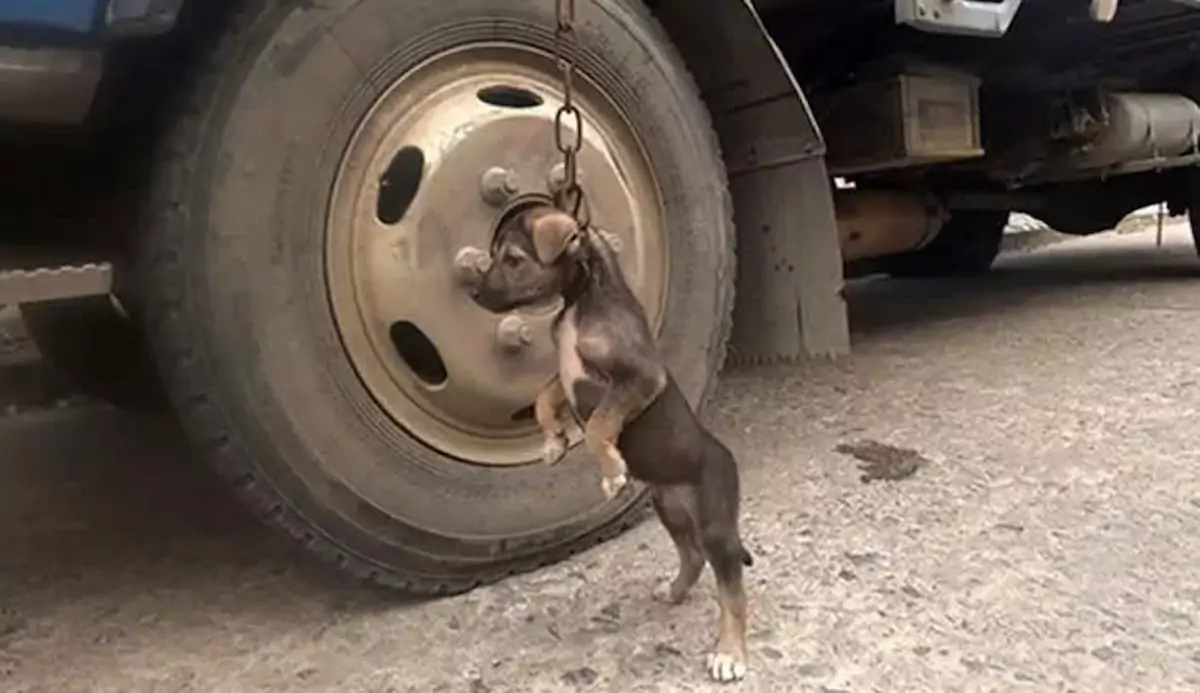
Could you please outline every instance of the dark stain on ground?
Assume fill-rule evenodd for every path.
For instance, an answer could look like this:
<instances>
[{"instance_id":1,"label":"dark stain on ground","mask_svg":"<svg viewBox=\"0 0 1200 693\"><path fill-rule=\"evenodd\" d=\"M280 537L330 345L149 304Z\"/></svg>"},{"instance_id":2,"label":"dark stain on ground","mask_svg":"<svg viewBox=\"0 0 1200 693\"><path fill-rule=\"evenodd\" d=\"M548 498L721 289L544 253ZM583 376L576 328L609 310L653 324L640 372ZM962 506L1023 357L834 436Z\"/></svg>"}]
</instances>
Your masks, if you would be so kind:
<instances>
[{"instance_id":1,"label":"dark stain on ground","mask_svg":"<svg viewBox=\"0 0 1200 693\"><path fill-rule=\"evenodd\" d=\"M860 479L863 483L880 480L895 481L909 478L920 468L929 463L928 459L915 450L892 445L869 439L848 443L840 443L834 448L837 452L854 457L859 461L859 468L862 472Z\"/></svg>"}]
</instances>

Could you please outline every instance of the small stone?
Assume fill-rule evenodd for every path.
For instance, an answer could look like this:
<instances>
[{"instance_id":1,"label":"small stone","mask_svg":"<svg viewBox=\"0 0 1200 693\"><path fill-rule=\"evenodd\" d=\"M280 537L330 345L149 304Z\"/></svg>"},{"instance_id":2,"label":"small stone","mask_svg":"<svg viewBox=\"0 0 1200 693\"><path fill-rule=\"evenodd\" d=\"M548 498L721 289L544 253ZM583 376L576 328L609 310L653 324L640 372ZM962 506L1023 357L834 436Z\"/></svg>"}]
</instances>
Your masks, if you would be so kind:
<instances>
[{"instance_id":1,"label":"small stone","mask_svg":"<svg viewBox=\"0 0 1200 693\"><path fill-rule=\"evenodd\" d=\"M783 653L777 649L769 646L765 646L761 648L761 652L764 657L774 660L779 660L783 658Z\"/></svg>"},{"instance_id":2,"label":"small stone","mask_svg":"<svg viewBox=\"0 0 1200 693\"><path fill-rule=\"evenodd\" d=\"M1117 655L1114 649L1108 646L1102 646L1094 649L1090 652L1093 656L1102 661L1107 662L1113 659Z\"/></svg>"},{"instance_id":3,"label":"small stone","mask_svg":"<svg viewBox=\"0 0 1200 693\"><path fill-rule=\"evenodd\" d=\"M310 666L301 669L295 673L296 678L302 681L307 681L316 675L320 671L315 667Z\"/></svg>"},{"instance_id":4,"label":"small stone","mask_svg":"<svg viewBox=\"0 0 1200 693\"><path fill-rule=\"evenodd\" d=\"M457 616L451 616L447 622L447 626L450 630L455 631L461 630L461 622Z\"/></svg>"},{"instance_id":5,"label":"small stone","mask_svg":"<svg viewBox=\"0 0 1200 693\"><path fill-rule=\"evenodd\" d=\"M918 590L910 585L904 585L901 589L902 593L913 598L922 598L924 595Z\"/></svg>"},{"instance_id":6,"label":"small stone","mask_svg":"<svg viewBox=\"0 0 1200 693\"><path fill-rule=\"evenodd\" d=\"M682 657L682 652L676 648L666 643L659 643L655 645L655 654L660 657Z\"/></svg>"},{"instance_id":7,"label":"small stone","mask_svg":"<svg viewBox=\"0 0 1200 693\"><path fill-rule=\"evenodd\" d=\"M922 657L928 655L931 651L930 646L920 645L913 647L912 651L917 655Z\"/></svg>"},{"instance_id":8,"label":"small stone","mask_svg":"<svg viewBox=\"0 0 1200 693\"><path fill-rule=\"evenodd\" d=\"M599 674L593 669L587 666L567 671L561 676L561 680L568 685L581 686L586 686L595 683L599 678Z\"/></svg>"},{"instance_id":9,"label":"small stone","mask_svg":"<svg viewBox=\"0 0 1200 693\"><path fill-rule=\"evenodd\" d=\"M591 621L607 632L614 632L620 628L619 620L620 614L620 607L614 603L602 608L599 613L591 617Z\"/></svg>"},{"instance_id":10,"label":"small stone","mask_svg":"<svg viewBox=\"0 0 1200 693\"><path fill-rule=\"evenodd\" d=\"M965 668L974 673L978 673L983 671L986 669L986 665L982 662L966 657L961 657L960 662Z\"/></svg>"},{"instance_id":11,"label":"small stone","mask_svg":"<svg viewBox=\"0 0 1200 693\"><path fill-rule=\"evenodd\" d=\"M816 678L826 676L833 672L828 666L818 663L808 663L798 666L796 671L799 676L807 678Z\"/></svg>"},{"instance_id":12,"label":"small stone","mask_svg":"<svg viewBox=\"0 0 1200 693\"><path fill-rule=\"evenodd\" d=\"M480 679L471 679L469 686L470 693L490 693L491 689Z\"/></svg>"},{"instance_id":13,"label":"small stone","mask_svg":"<svg viewBox=\"0 0 1200 693\"><path fill-rule=\"evenodd\" d=\"M844 556L856 566L860 566L875 563L880 560L881 555L875 552L868 551L866 552L845 552Z\"/></svg>"},{"instance_id":14,"label":"small stone","mask_svg":"<svg viewBox=\"0 0 1200 693\"><path fill-rule=\"evenodd\" d=\"M844 568L838 572L838 577L845 581L852 581L857 579L856 574L848 569Z\"/></svg>"}]
</instances>

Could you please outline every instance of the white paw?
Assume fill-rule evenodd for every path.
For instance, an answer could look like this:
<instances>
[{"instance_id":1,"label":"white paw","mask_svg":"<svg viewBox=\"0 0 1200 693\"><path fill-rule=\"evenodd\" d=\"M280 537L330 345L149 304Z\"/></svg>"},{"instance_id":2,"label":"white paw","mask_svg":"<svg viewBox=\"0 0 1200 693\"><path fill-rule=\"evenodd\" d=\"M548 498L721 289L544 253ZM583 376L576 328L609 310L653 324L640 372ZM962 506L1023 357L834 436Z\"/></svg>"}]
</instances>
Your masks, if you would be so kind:
<instances>
[{"instance_id":1,"label":"white paw","mask_svg":"<svg viewBox=\"0 0 1200 693\"><path fill-rule=\"evenodd\" d=\"M542 451L542 462L548 465L553 465L559 462L564 457L567 450L566 439L564 435L560 435L546 438L543 444Z\"/></svg>"},{"instance_id":2,"label":"white paw","mask_svg":"<svg viewBox=\"0 0 1200 693\"><path fill-rule=\"evenodd\" d=\"M617 475L602 478L601 487L607 499L613 500L628 483L628 478L626 474L622 473Z\"/></svg>"},{"instance_id":3,"label":"white paw","mask_svg":"<svg viewBox=\"0 0 1200 693\"><path fill-rule=\"evenodd\" d=\"M747 666L744 659L731 654L715 652L708 656L707 666L711 679L720 682L730 682L743 679L747 672Z\"/></svg>"}]
</instances>

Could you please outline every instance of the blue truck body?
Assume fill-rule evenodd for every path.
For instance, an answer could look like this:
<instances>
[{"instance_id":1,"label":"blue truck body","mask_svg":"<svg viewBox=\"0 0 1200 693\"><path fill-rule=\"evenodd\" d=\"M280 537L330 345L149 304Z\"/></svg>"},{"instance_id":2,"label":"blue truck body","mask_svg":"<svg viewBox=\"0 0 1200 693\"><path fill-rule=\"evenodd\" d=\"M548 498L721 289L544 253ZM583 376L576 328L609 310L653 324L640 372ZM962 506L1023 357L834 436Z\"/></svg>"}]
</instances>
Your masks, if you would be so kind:
<instances>
[{"instance_id":1,"label":"blue truck body","mask_svg":"<svg viewBox=\"0 0 1200 693\"><path fill-rule=\"evenodd\" d=\"M46 29L77 34L88 34L96 30L101 14L103 0L0 0L0 25L11 27Z\"/></svg>"},{"instance_id":2,"label":"blue truck body","mask_svg":"<svg viewBox=\"0 0 1200 693\"><path fill-rule=\"evenodd\" d=\"M8 30L27 30L75 38L82 37L106 38L160 33L172 27L184 0L0 0L0 28Z\"/></svg>"}]
</instances>

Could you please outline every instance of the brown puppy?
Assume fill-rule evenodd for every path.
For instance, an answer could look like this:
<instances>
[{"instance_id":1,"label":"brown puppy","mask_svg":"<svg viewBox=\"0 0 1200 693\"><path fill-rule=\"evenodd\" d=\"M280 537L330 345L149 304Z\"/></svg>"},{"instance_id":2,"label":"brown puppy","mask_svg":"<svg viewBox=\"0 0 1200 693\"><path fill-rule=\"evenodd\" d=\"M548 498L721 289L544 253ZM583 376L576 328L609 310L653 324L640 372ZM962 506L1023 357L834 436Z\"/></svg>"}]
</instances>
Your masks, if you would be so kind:
<instances>
[{"instance_id":1,"label":"brown puppy","mask_svg":"<svg viewBox=\"0 0 1200 693\"><path fill-rule=\"evenodd\" d=\"M679 552L680 566L676 577L657 594L670 603L681 603L708 563L712 565L718 588L720 621L716 645L707 662L711 677L722 682L744 678L747 668L745 636L747 603L743 585L743 567L753 563L741 541L738 526L740 492L738 470L732 453L701 424L659 356L643 307L629 287L610 243L594 230L581 230L573 218L550 206L539 206L517 215L498 232L487 258L482 258L468 282L473 299L486 310L500 312L561 297L564 303L552 326L559 359L559 373L539 395L535 404L536 420L547 438L542 459L553 465L566 452L567 437L558 413L566 403L584 424L584 441L599 463L604 493L611 498L621 491L630 476L651 486L654 507Z\"/></svg>"}]
</instances>

